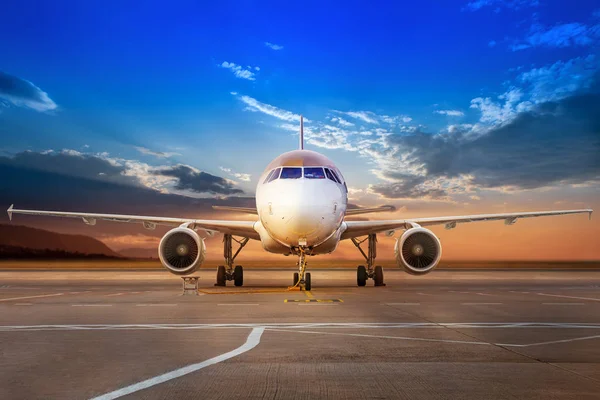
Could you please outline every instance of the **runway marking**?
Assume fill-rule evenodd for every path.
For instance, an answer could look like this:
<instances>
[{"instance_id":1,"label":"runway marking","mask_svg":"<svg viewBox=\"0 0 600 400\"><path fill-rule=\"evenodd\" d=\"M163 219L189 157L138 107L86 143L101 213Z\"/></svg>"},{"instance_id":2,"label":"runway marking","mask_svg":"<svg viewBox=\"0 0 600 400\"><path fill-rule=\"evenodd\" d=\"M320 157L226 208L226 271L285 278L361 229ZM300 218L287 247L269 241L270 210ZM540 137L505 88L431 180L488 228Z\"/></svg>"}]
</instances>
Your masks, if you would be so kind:
<instances>
[{"instance_id":1,"label":"runway marking","mask_svg":"<svg viewBox=\"0 0 600 400\"><path fill-rule=\"evenodd\" d=\"M71 304L72 307L109 307L114 306L111 304Z\"/></svg>"},{"instance_id":2,"label":"runway marking","mask_svg":"<svg viewBox=\"0 0 600 400\"><path fill-rule=\"evenodd\" d=\"M431 294L423 293L421 292L417 292L418 295L430 296L434 296Z\"/></svg>"},{"instance_id":3,"label":"runway marking","mask_svg":"<svg viewBox=\"0 0 600 400\"><path fill-rule=\"evenodd\" d=\"M494 296L494 295L483 293L477 292L479 293L474 293L481 296Z\"/></svg>"},{"instance_id":4,"label":"runway marking","mask_svg":"<svg viewBox=\"0 0 600 400\"><path fill-rule=\"evenodd\" d=\"M34 304L32 303L16 303L13 305L18 306L30 306Z\"/></svg>"},{"instance_id":5,"label":"runway marking","mask_svg":"<svg viewBox=\"0 0 600 400\"><path fill-rule=\"evenodd\" d=\"M245 343L241 346L229 352L220 355L199 363L189 365L143 381L93 398L92 400L109 400L118 398L177 378L232 358L249 351L256 347L260 342L261 337L265 329L264 327L255 327L249 334Z\"/></svg>"},{"instance_id":6,"label":"runway marking","mask_svg":"<svg viewBox=\"0 0 600 400\"><path fill-rule=\"evenodd\" d=\"M570 306L574 305L576 306L585 305L585 303L541 303L544 305L556 305L565 306L563 305Z\"/></svg>"},{"instance_id":7,"label":"runway marking","mask_svg":"<svg viewBox=\"0 0 600 400\"><path fill-rule=\"evenodd\" d=\"M110 297L123 295L126 293L117 293L115 294L111 294L104 296L106 297Z\"/></svg>"},{"instance_id":8,"label":"runway marking","mask_svg":"<svg viewBox=\"0 0 600 400\"><path fill-rule=\"evenodd\" d=\"M3 302L17 300L26 299L37 298L52 297L64 295L66 293L54 293L56 294L52 294L38 295L32 296L16 297L12 298L0 299L0 302Z\"/></svg>"},{"instance_id":9,"label":"runway marking","mask_svg":"<svg viewBox=\"0 0 600 400\"><path fill-rule=\"evenodd\" d=\"M600 299L596 298L580 297L574 296L558 295L541 293L537 293L537 295L545 296L558 297L565 298L569 298L585 300L596 301L600 301Z\"/></svg>"},{"instance_id":10,"label":"runway marking","mask_svg":"<svg viewBox=\"0 0 600 400\"><path fill-rule=\"evenodd\" d=\"M593 335L595 336L591 336L576 338L559 340L543 342L527 344L496 344L500 346L515 347L526 347L543 345L552 344L564 343L577 341L588 340L599 338L600 338L600 335Z\"/></svg>"},{"instance_id":11,"label":"runway marking","mask_svg":"<svg viewBox=\"0 0 600 400\"><path fill-rule=\"evenodd\" d=\"M311 298L313 299L284 299L285 304L286 303L341 303L344 302L340 299L317 299Z\"/></svg>"},{"instance_id":12,"label":"runway marking","mask_svg":"<svg viewBox=\"0 0 600 400\"><path fill-rule=\"evenodd\" d=\"M259 304L257 303L219 303L221 304L217 304L217 306L259 306Z\"/></svg>"},{"instance_id":13,"label":"runway marking","mask_svg":"<svg viewBox=\"0 0 600 400\"><path fill-rule=\"evenodd\" d=\"M419 303L383 303L384 305L393 306L401 306L405 305L410 306L418 306L421 304Z\"/></svg>"},{"instance_id":14,"label":"runway marking","mask_svg":"<svg viewBox=\"0 0 600 400\"><path fill-rule=\"evenodd\" d=\"M473 302L469 303L461 303L461 305L500 305L504 303L499 303L479 302Z\"/></svg>"},{"instance_id":15,"label":"runway marking","mask_svg":"<svg viewBox=\"0 0 600 400\"><path fill-rule=\"evenodd\" d=\"M179 304L173 303L140 303L135 305L139 307L150 306L176 306Z\"/></svg>"},{"instance_id":16,"label":"runway marking","mask_svg":"<svg viewBox=\"0 0 600 400\"><path fill-rule=\"evenodd\" d=\"M308 302L306 303L299 303L296 305L301 306L337 306L340 304L338 303L331 303L333 302L328 303L318 302L320 303Z\"/></svg>"},{"instance_id":17,"label":"runway marking","mask_svg":"<svg viewBox=\"0 0 600 400\"><path fill-rule=\"evenodd\" d=\"M468 294L472 294L472 292L456 291L449 290L448 292L453 293Z\"/></svg>"},{"instance_id":18,"label":"runway marking","mask_svg":"<svg viewBox=\"0 0 600 400\"><path fill-rule=\"evenodd\" d=\"M350 333L328 332L307 331L295 330L288 330L273 328L267 328L267 330L272 331L313 334L346 336L375 338L392 339L415 341L440 342L450 343L465 344L486 345L490 345L492 344L487 342L465 341L455 340L435 339L408 337L393 336L379 335L355 334Z\"/></svg>"},{"instance_id":19,"label":"runway marking","mask_svg":"<svg viewBox=\"0 0 600 400\"><path fill-rule=\"evenodd\" d=\"M313 299L314 297L314 295L310 292L312 291L304 291L305 294L308 298Z\"/></svg>"}]
</instances>

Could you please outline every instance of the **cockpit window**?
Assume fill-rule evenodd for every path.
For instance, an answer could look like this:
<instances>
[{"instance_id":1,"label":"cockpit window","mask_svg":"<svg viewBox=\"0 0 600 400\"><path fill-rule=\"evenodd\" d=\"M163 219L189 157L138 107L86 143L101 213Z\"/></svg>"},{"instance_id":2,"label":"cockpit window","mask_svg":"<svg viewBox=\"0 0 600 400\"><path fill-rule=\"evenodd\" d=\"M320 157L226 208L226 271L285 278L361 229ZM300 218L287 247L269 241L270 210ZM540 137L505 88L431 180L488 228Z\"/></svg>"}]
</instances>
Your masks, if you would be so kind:
<instances>
[{"instance_id":1,"label":"cockpit window","mask_svg":"<svg viewBox=\"0 0 600 400\"><path fill-rule=\"evenodd\" d=\"M269 178L268 182L270 182L276 180L279 176L281 169L282 168L278 168L273 171L271 176Z\"/></svg>"},{"instance_id":2,"label":"cockpit window","mask_svg":"<svg viewBox=\"0 0 600 400\"><path fill-rule=\"evenodd\" d=\"M267 176L263 182L263 184L268 183L270 179L273 174L274 174L275 170L272 170Z\"/></svg>"},{"instance_id":3,"label":"cockpit window","mask_svg":"<svg viewBox=\"0 0 600 400\"><path fill-rule=\"evenodd\" d=\"M325 179L325 175L322 167L305 167L304 170L304 177L308 179Z\"/></svg>"},{"instance_id":4,"label":"cockpit window","mask_svg":"<svg viewBox=\"0 0 600 400\"><path fill-rule=\"evenodd\" d=\"M330 170L327 168L325 168L325 172L328 179L337 183L337 182Z\"/></svg>"},{"instance_id":5,"label":"cockpit window","mask_svg":"<svg viewBox=\"0 0 600 400\"><path fill-rule=\"evenodd\" d=\"M302 177L302 168L290 167L283 167L282 169L280 178L283 179L298 179Z\"/></svg>"},{"instance_id":6,"label":"cockpit window","mask_svg":"<svg viewBox=\"0 0 600 400\"><path fill-rule=\"evenodd\" d=\"M333 169L330 170L336 181L341 184L342 182L342 181Z\"/></svg>"}]
</instances>

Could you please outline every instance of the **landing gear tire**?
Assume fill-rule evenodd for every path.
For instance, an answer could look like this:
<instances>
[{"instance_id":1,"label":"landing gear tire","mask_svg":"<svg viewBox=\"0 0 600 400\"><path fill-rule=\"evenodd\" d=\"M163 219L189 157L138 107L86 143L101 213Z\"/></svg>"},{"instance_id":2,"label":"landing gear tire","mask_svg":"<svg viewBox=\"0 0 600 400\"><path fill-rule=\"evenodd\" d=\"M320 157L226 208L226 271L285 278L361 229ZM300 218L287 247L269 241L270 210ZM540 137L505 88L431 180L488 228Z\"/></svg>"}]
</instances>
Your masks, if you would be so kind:
<instances>
[{"instance_id":1,"label":"landing gear tire","mask_svg":"<svg viewBox=\"0 0 600 400\"><path fill-rule=\"evenodd\" d=\"M234 269L233 275L234 285L238 287L243 286L243 268L241 265L237 265Z\"/></svg>"},{"instance_id":2,"label":"landing gear tire","mask_svg":"<svg viewBox=\"0 0 600 400\"><path fill-rule=\"evenodd\" d=\"M215 286L226 286L226 270L224 266L220 265L217 270L217 276Z\"/></svg>"},{"instance_id":3,"label":"landing gear tire","mask_svg":"<svg viewBox=\"0 0 600 400\"><path fill-rule=\"evenodd\" d=\"M296 286L298 282L299 278L299 275L296 271L293 276L293 286Z\"/></svg>"},{"instance_id":4,"label":"landing gear tire","mask_svg":"<svg viewBox=\"0 0 600 400\"><path fill-rule=\"evenodd\" d=\"M383 269L382 266L376 266L374 270L374 278L373 276L375 286L385 286L384 279Z\"/></svg>"},{"instance_id":5,"label":"landing gear tire","mask_svg":"<svg viewBox=\"0 0 600 400\"><path fill-rule=\"evenodd\" d=\"M305 273L304 284L304 290L306 291L310 291L311 289L311 274L309 273Z\"/></svg>"},{"instance_id":6,"label":"landing gear tire","mask_svg":"<svg viewBox=\"0 0 600 400\"><path fill-rule=\"evenodd\" d=\"M357 269L357 285L360 287L365 286L368 277L366 269L366 267L362 265L359 265Z\"/></svg>"}]
</instances>

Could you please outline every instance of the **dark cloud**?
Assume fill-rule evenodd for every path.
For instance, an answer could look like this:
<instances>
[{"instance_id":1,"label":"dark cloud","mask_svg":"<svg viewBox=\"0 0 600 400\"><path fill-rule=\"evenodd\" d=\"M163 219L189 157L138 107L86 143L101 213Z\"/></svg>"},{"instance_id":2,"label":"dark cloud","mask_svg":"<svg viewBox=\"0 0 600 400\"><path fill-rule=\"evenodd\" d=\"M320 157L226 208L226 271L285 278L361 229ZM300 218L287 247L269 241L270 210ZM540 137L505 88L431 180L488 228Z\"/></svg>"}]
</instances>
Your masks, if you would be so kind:
<instances>
[{"instance_id":1,"label":"dark cloud","mask_svg":"<svg viewBox=\"0 0 600 400\"><path fill-rule=\"evenodd\" d=\"M433 198L446 196L448 188L434 181L439 178L448 179L468 175L473 176L472 184L481 188L496 188L508 186L520 189L532 189L564 183L574 184L600 180L600 92L575 95L557 102L547 102L528 112L521 113L509 124L494 129L481 137L470 139L462 132L446 135L434 135L419 131L410 135L393 135L388 138L389 142L399 148L398 156L410 154L410 165L423 167L426 172L424 176L404 175L389 171L383 173L397 182L375 185L372 190L390 198L429 196Z\"/></svg>"},{"instance_id":2,"label":"dark cloud","mask_svg":"<svg viewBox=\"0 0 600 400\"><path fill-rule=\"evenodd\" d=\"M156 171L156 174L159 175L177 178L178 182L175 188L182 190L188 190L200 193L208 193L228 195L239 194L244 192L236 187L230 182L223 178L206 173L202 171L198 171L188 166L182 165L164 168Z\"/></svg>"},{"instance_id":3,"label":"dark cloud","mask_svg":"<svg viewBox=\"0 0 600 400\"><path fill-rule=\"evenodd\" d=\"M0 70L0 97L8 101L14 105L28 107L40 111L50 111L56 109L57 105L49 98L47 94L30 82L20 78L5 73Z\"/></svg>"}]
</instances>

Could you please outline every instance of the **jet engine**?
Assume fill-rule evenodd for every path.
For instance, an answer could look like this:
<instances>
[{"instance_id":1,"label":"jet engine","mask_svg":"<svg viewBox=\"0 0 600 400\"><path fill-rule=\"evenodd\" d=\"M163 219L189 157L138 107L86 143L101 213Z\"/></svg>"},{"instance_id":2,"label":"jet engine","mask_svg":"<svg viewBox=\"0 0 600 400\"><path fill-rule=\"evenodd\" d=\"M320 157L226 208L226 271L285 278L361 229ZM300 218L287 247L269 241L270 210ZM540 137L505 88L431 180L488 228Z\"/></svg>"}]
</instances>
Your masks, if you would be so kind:
<instances>
[{"instance_id":1,"label":"jet engine","mask_svg":"<svg viewBox=\"0 0 600 400\"><path fill-rule=\"evenodd\" d=\"M186 227L178 227L167 232L161 240L159 246L159 257L162 264L171 272L177 275L185 275L193 273L200 267L204 260L206 251L204 240L193 230Z\"/></svg>"},{"instance_id":2,"label":"jet engine","mask_svg":"<svg viewBox=\"0 0 600 400\"><path fill-rule=\"evenodd\" d=\"M407 229L403 234L396 242L395 249L396 258L398 265L404 267L405 271L414 275L422 275L430 272L436 267L440 260L441 256L441 244L438 238L430 230L420 227Z\"/></svg>"}]
</instances>

